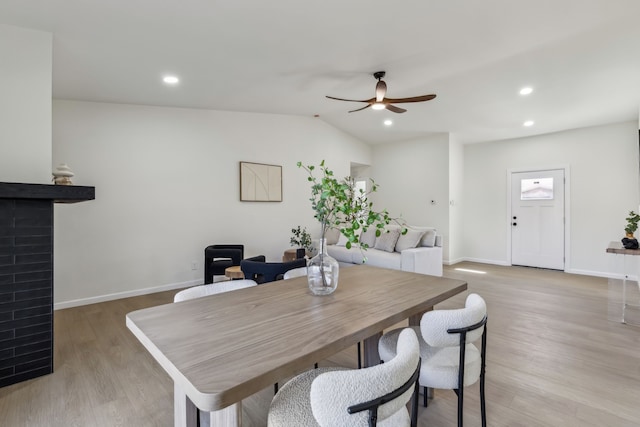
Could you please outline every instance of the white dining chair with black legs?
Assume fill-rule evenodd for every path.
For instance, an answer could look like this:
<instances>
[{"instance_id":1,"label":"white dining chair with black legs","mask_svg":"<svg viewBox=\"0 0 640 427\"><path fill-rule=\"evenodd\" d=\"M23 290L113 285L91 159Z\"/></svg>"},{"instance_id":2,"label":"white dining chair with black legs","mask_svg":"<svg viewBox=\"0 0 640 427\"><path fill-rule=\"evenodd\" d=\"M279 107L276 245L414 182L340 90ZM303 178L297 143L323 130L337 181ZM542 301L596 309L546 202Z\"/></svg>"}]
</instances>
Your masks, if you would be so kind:
<instances>
[{"instance_id":1,"label":"white dining chair with black legs","mask_svg":"<svg viewBox=\"0 0 640 427\"><path fill-rule=\"evenodd\" d=\"M485 372L487 307L484 299L476 294L471 294L466 298L465 308L450 310L436 310L424 313L419 326L410 327L418 334L422 361L419 380L420 386L424 387L424 406L427 406L428 388L453 390L458 396L457 411L458 426L463 427L463 414L464 388L479 381L481 418L483 427L486 427L485 384ZM383 335L378 344L379 353L382 361L392 360L396 353L395 348L402 329L396 329ZM473 343L481 339L480 349Z\"/></svg>"},{"instance_id":2,"label":"white dining chair with black legs","mask_svg":"<svg viewBox=\"0 0 640 427\"><path fill-rule=\"evenodd\" d=\"M420 360L418 339L413 329L407 328L399 334L396 350L397 356L384 364L361 369L321 368L305 372L295 377L284 385L274 397L270 406L267 423L268 427L363 427L367 426L392 427L415 427L417 423L418 391L418 376L420 372ZM411 415L405 406L413 399Z\"/></svg>"}]
</instances>

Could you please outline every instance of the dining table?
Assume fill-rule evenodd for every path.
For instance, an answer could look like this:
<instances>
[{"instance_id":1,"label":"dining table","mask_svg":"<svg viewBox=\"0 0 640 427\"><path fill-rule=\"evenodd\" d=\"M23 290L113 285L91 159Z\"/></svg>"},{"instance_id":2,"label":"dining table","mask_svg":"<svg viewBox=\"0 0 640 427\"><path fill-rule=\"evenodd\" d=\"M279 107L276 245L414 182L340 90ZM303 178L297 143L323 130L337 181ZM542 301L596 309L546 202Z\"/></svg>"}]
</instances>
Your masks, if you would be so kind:
<instances>
[{"instance_id":1,"label":"dining table","mask_svg":"<svg viewBox=\"0 0 640 427\"><path fill-rule=\"evenodd\" d=\"M313 367L314 363L321 361L360 342L364 343L364 367L380 363L376 345L383 330L408 319L409 325L418 325L422 314L432 309L437 304L468 289L465 281L363 265L340 268L338 289L330 295L318 296L311 293L304 276L195 299L137 310L126 315L126 325L174 382L174 426L196 426L198 409L209 414L211 426L242 426L242 400L286 378Z\"/></svg>"}]
</instances>

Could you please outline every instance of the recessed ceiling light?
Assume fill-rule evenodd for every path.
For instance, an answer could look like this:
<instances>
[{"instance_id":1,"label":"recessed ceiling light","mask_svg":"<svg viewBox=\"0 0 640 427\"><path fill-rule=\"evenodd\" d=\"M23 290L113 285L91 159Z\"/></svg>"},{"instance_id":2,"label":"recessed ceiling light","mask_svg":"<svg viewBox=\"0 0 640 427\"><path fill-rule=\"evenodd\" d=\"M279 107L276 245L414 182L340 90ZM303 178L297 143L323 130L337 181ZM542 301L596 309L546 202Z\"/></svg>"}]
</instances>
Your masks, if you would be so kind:
<instances>
[{"instance_id":1,"label":"recessed ceiling light","mask_svg":"<svg viewBox=\"0 0 640 427\"><path fill-rule=\"evenodd\" d=\"M175 76L169 75L163 77L163 82L167 84L174 85L179 83L179 78Z\"/></svg>"},{"instance_id":2,"label":"recessed ceiling light","mask_svg":"<svg viewBox=\"0 0 640 427\"><path fill-rule=\"evenodd\" d=\"M391 126L393 123L393 121L389 119L384 120L384 125L389 126Z\"/></svg>"},{"instance_id":3,"label":"recessed ceiling light","mask_svg":"<svg viewBox=\"0 0 640 427\"><path fill-rule=\"evenodd\" d=\"M528 127L530 127L534 125L534 121L530 120L528 120L523 123L523 126Z\"/></svg>"},{"instance_id":4,"label":"recessed ceiling light","mask_svg":"<svg viewBox=\"0 0 640 427\"><path fill-rule=\"evenodd\" d=\"M519 93L522 95L528 95L532 93L533 89L530 87L525 87L521 89Z\"/></svg>"}]
</instances>

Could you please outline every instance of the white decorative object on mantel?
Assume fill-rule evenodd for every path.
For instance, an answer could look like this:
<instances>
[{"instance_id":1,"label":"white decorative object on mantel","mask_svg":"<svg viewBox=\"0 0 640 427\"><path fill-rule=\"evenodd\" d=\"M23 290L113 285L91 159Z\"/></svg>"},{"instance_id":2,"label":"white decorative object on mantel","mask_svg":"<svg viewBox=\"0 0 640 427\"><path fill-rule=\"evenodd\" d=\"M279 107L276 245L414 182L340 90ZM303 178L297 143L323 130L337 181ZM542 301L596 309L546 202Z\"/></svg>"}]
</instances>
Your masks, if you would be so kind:
<instances>
[{"instance_id":1,"label":"white decorative object on mantel","mask_svg":"<svg viewBox=\"0 0 640 427\"><path fill-rule=\"evenodd\" d=\"M56 185L73 185L73 184L70 178L74 176L74 174L71 170L67 164L61 163L52 174L53 176L53 180Z\"/></svg>"}]
</instances>

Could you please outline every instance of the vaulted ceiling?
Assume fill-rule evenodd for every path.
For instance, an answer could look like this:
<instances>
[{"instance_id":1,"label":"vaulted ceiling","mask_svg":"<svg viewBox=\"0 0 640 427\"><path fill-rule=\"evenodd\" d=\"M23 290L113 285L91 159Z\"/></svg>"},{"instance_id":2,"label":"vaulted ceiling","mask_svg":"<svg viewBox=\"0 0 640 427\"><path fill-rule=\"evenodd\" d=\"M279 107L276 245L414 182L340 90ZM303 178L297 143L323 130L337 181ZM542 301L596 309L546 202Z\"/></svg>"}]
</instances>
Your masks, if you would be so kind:
<instances>
[{"instance_id":1,"label":"vaulted ceiling","mask_svg":"<svg viewBox=\"0 0 640 427\"><path fill-rule=\"evenodd\" d=\"M301 0L4 0L0 4L0 23L53 33L53 98L308 116L320 119L371 144L411 139L432 133L449 132L465 143L517 137L626 120L637 120L640 101L640 0L420 0L327 0L312 2ZM437 98L429 102L401 105L408 110L405 114L370 110L346 113L363 105L329 100L324 95L357 99L372 98L376 82L371 73L386 70L387 96L395 98L435 93ZM161 77L172 73L182 80L176 86L163 85ZM534 89L527 97L518 93L525 85ZM382 125L386 118L394 120L391 126ZM522 126L527 119L535 122L531 127Z\"/></svg>"}]
</instances>

